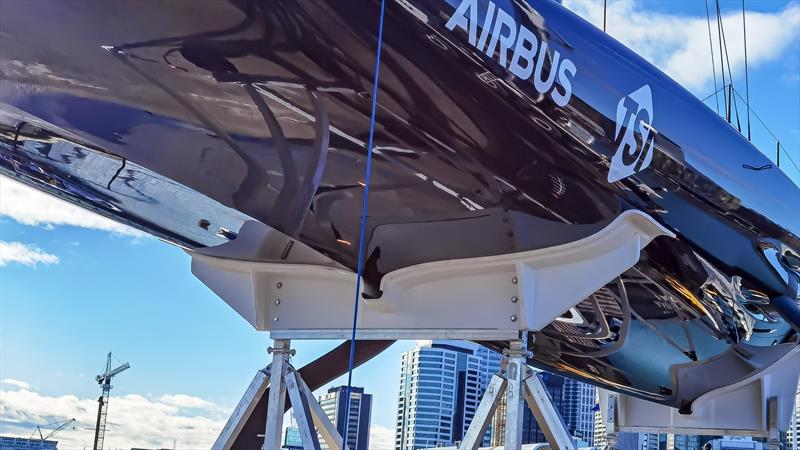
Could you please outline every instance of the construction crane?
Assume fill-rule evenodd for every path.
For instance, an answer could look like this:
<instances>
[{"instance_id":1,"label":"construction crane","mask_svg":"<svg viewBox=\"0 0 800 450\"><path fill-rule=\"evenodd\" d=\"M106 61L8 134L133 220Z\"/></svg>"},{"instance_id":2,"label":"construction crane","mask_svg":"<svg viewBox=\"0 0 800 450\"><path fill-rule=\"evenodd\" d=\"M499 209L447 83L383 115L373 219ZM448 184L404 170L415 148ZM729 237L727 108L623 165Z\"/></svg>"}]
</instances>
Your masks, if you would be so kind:
<instances>
[{"instance_id":1,"label":"construction crane","mask_svg":"<svg viewBox=\"0 0 800 450\"><path fill-rule=\"evenodd\" d=\"M76 418L72 418L67 420L48 424L39 426L38 424L35 429L30 438L33 439L37 432L41 441L45 441L52 437L59 432L64 429L76 422ZM45 428L55 426L57 427L45 435L42 431L49 431Z\"/></svg>"},{"instance_id":2,"label":"construction crane","mask_svg":"<svg viewBox=\"0 0 800 450\"><path fill-rule=\"evenodd\" d=\"M112 352L108 353L104 372L96 376L96 381L102 386L102 393L98 400L99 406L95 431L94 443L93 450L102 450L103 447L110 390L112 388L111 381L113 377L130 368L130 364L127 362L111 370L111 366Z\"/></svg>"}]
</instances>

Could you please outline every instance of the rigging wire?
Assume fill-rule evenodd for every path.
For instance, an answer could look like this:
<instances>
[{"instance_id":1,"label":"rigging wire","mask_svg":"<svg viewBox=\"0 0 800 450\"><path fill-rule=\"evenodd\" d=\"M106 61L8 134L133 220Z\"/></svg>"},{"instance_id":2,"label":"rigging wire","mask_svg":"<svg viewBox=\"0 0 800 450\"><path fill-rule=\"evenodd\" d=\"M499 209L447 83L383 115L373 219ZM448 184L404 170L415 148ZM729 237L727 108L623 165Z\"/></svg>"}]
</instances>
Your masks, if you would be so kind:
<instances>
[{"instance_id":1,"label":"rigging wire","mask_svg":"<svg viewBox=\"0 0 800 450\"><path fill-rule=\"evenodd\" d=\"M723 87L727 86L725 74L725 69L722 50L722 39L720 23L720 15L719 0L716 0L716 10L715 10L717 26L718 36L718 43L720 60L722 83ZM723 91L723 99L724 103L723 106L725 111L729 111L728 98ZM728 115L726 112L726 119Z\"/></svg>"},{"instance_id":2,"label":"rigging wire","mask_svg":"<svg viewBox=\"0 0 800 450\"><path fill-rule=\"evenodd\" d=\"M751 140L750 112L749 101L749 80L748 67L747 44L746 18L745 15L745 5L744 0L742 0L742 18L743 28L744 50L745 84L746 82L746 97L745 102L747 106L747 136L748 140Z\"/></svg>"},{"instance_id":3,"label":"rigging wire","mask_svg":"<svg viewBox=\"0 0 800 450\"><path fill-rule=\"evenodd\" d=\"M607 16L607 0L604 0L603 5L603 31L606 32Z\"/></svg>"},{"instance_id":4,"label":"rigging wire","mask_svg":"<svg viewBox=\"0 0 800 450\"><path fill-rule=\"evenodd\" d=\"M375 128L376 104L377 97L384 21L385 0L381 0L380 6L377 45L371 104L369 132L367 147L367 154L360 226L355 293L352 330L348 368L348 379L345 394L344 425L344 442L346 446L349 423L349 412L351 400L352 378L354 367L356 344L356 334L361 285L364 261L364 249L368 208L368 200L370 184L373 146Z\"/></svg>"},{"instance_id":5,"label":"rigging wire","mask_svg":"<svg viewBox=\"0 0 800 450\"><path fill-rule=\"evenodd\" d=\"M711 62L713 78L715 88L715 92L712 94L715 98L716 104L716 109L718 114L720 113L719 106L719 99L717 94L720 89L717 89L717 85L716 70L715 66L713 46L710 21L710 16L708 4L708 0L705 0L707 19L708 34L709 40L709 44L711 55ZM723 86L724 89L724 83Z\"/></svg>"},{"instance_id":6,"label":"rigging wire","mask_svg":"<svg viewBox=\"0 0 800 450\"><path fill-rule=\"evenodd\" d=\"M710 23L710 12L708 6L708 0L706 0L707 23L712 63L712 74L714 81L715 91L700 101L704 102L714 95L716 102L718 115L719 111L718 93L724 89L729 89L729 94L723 93L724 106L727 111L726 119L730 122L730 102L732 102L736 113L738 129L741 133L741 124L739 118L737 97L745 103L747 116L747 140L752 142L751 125L751 112L776 142L776 161L780 168L780 153L783 152L793 166L800 172L800 168L774 133L768 128L766 124L750 106L749 101L749 74L747 48L746 15L745 1L741 0L744 47L745 81L745 97L743 98L733 85L732 74L730 67L730 63L721 15L720 2L716 0L716 17L717 21L722 81L722 87L717 88L716 70L714 61L713 42ZM725 62L727 62L729 83L725 83Z\"/></svg>"},{"instance_id":7,"label":"rigging wire","mask_svg":"<svg viewBox=\"0 0 800 450\"><path fill-rule=\"evenodd\" d=\"M719 88L714 92L710 94L706 97L701 100L701 102L704 102L713 96L715 96L721 91L726 88L727 88L727 86L723 86Z\"/></svg>"},{"instance_id":8,"label":"rigging wire","mask_svg":"<svg viewBox=\"0 0 800 450\"><path fill-rule=\"evenodd\" d=\"M778 147L778 151L783 150L783 152L789 160L792 165L800 172L800 168L796 163L784 146L780 143L780 139L770 130L766 124L753 109L752 113L755 118L759 121L764 128L772 137L776 142ZM744 101L741 95L738 91L734 90L734 94L742 100Z\"/></svg>"},{"instance_id":9,"label":"rigging wire","mask_svg":"<svg viewBox=\"0 0 800 450\"><path fill-rule=\"evenodd\" d=\"M716 0L718 23L722 38L721 53L724 48L725 61L727 65L730 90L729 88L728 117L729 122L730 120L730 113L731 103L733 104L733 108L736 115L737 125L739 131L741 132L741 126L738 109L738 103L735 99L732 92L734 88L733 75L730 64L730 60L727 47L727 42L724 30L724 24L721 16L720 1Z\"/></svg>"},{"instance_id":10,"label":"rigging wire","mask_svg":"<svg viewBox=\"0 0 800 450\"><path fill-rule=\"evenodd\" d=\"M783 150L783 152L798 172L800 172L800 168L795 162L786 149L779 141L776 141L777 143L779 153L778 154L778 160L777 163L779 168L780 166L779 164L780 160L779 161L780 154L780 150Z\"/></svg>"}]
</instances>

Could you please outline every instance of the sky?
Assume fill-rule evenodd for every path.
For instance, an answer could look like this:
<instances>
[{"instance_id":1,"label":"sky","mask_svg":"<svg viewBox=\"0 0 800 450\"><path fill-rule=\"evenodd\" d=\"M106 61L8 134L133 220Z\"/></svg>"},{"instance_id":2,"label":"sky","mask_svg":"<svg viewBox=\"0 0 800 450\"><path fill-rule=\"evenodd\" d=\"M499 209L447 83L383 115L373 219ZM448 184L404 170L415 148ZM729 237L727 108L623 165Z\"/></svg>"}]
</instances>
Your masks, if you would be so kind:
<instances>
[{"instance_id":1,"label":"sky","mask_svg":"<svg viewBox=\"0 0 800 450\"><path fill-rule=\"evenodd\" d=\"M256 370L268 364L268 336L253 329L191 274L189 256L178 248L0 177L0 434L29 437L35 426L74 417L80 422L56 436L62 449L91 447L99 387L93 378L101 370L107 351L113 351L116 364L129 360L132 368L115 378L110 405L106 448L159 447L188 449L209 447ZM752 108L769 126L796 163L800 164L800 1L746 0L750 94ZM701 99L715 92L703 1L608 1L608 32L676 79ZM372 450L392 449L401 352L414 347L414 342L401 341L354 373L354 384L374 394ZM735 84L744 96L744 83L740 1L722 1L724 23ZM298 353L292 362L298 367L331 349L337 342L295 342ZM564 0L564 4L600 27L603 14L602 1ZM775 144L754 121L754 143L774 159ZM783 155L781 168L799 185L800 174ZM714 97L705 102L715 109Z\"/></svg>"}]
</instances>

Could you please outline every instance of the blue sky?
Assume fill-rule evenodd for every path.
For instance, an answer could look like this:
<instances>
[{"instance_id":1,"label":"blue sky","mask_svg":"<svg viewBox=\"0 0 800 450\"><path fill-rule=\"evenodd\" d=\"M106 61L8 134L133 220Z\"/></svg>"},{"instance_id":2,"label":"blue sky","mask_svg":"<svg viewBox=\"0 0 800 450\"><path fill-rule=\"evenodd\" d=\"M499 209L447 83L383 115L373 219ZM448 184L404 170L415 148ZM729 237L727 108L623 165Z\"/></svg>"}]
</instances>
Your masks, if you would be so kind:
<instances>
[{"instance_id":1,"label":"blue sky","mask_svg":"<svg viewBox=\"0 0 800 450\"><path fill-rule=\"evenodd\" d=\"M57 226L51 229L23 225L4 216L0 236L3 241L32 244L58 257L58 263L40 264L35 267L7 262L0 273L0 380L9 379L27 382L35 392L50 398L70 394L95 401L100 389L93 379L102 366L107 351L112 351L124 361L131 361L132 368L117 378L112 394L110 420L114 422L114 408L122 395L139 394L156 402L164 395L185 394L211 402L223 409L233 408L256 370L268 364L266 349L270 342L265 334L254 331L246 322L191 275L188 256L181 250L149 237L136 237L68 226ZM412 341L398 344L355 375L355 382L376 395L375 404L391 404L395 399L399 370L399 352L413 346ZM321 341L312 343L295 343L298 353L294 361L299 367L330 349L338 343ZM373 418L378 423L388 426L394 421L389 408L375 409ZM205 414L221 420L225 414Z\"/></svg>"},{"instance_id":2,"label":"blue sky","mask_svg":"<svg viewBox=\"0 0 800 450\"><path fill-rule=\"evenodd\" d=\"M109 438L111 446L171 446L175 437L179 448L198 448L212 440L254 373L267 363L268 336L257 332L190 274L188 256L181 250L41 196L7 180L0 180L0 238L5 243L0 254L0 289L0 433L30 435L32 424L76 416L84 423L58 437L71 449L91 440L92 432L82 428L92 426L99 388L92 378L100 369L108 350L133 366L118 378L112 393ZM796 1L747 1L751 104L779 138L796 163L800 164L800 4ZM694 93L702 98L714 91L709 69L696 68L708 60L694 55L708 45L703 1L609 2L609 32L680 80ZM415 345L411 342L401 342L355 373L354 382L375 395L373 449L391 448L399 368L399 353ZM332 348L335 342L297 343L298 355L294 362L299 366ZM597 24L602 17L602 1L565 0L565 4ZM735 28L741 5L740 1L723 1L730 52L735 53ZM774 143L763 136L761 125L754 125L758 145L774 158ZM795 182L800 184L800 173L787 162L781 165ZM744 92L743 71L734 68L736 85ZM784 30L772 30L774 21L786 25ZM202 431L185 429L187 423Z\"/></svg>"},{"instance_id":3,"label":"blue sky","mask_svg":"<svg viewBox=\"0 0 800 450\"><path fill-rule=\"evenodd\" d=\"M796 164L800 167L800 46L800 2L781 0L745 0L747 21L747 40L751 107L771 129ZM701 99L715 92L709 47L705 2L701 0L639 1L616 1L610 0L607 12L607 32L663 70ZM736 90L745 96L744 61L741 0L720 0L728 52ZM602 28L603 2L590 0L564 0L565 5L597 26ZM756 118L752 117L753 143L775 161L775 142ZM713 0L708 0L711 11L716 76L718 87L722 87ZM796 183L800 185L800 171L791 165L783 153L780 166ZM746 122L744 104L740 101L739 108L743 126ZM716 110L713 97L705 102Z\"/></svg>"}]
</instances>

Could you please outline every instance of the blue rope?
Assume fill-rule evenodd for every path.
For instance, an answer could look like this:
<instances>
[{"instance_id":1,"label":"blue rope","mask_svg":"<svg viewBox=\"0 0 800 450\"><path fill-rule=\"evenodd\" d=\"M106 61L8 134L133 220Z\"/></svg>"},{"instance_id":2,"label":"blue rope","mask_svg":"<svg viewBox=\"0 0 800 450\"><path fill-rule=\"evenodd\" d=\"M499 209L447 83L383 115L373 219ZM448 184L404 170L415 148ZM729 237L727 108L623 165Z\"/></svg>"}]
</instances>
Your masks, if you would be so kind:
<instances>
[{"instance_id":1,"label":"blue rope","mask_svg":"<svg viewBox=\"0 0 800 450\"><path fill-rule=\"evenodd\" d=\"M378 87L384 19L385 0L381 0L379 25L376 57L371 104L369 135L367 147L367 160L366 164L360 228L355 296L352 331L349 359L347 388L345 392L345 399L343 436L343 446L347 446L347 440L352 381L356 344L356 334L361 281L363 268L364 250L368 209L368 197L370 185L372 156Z\"/></svg>"}]
</instances>

